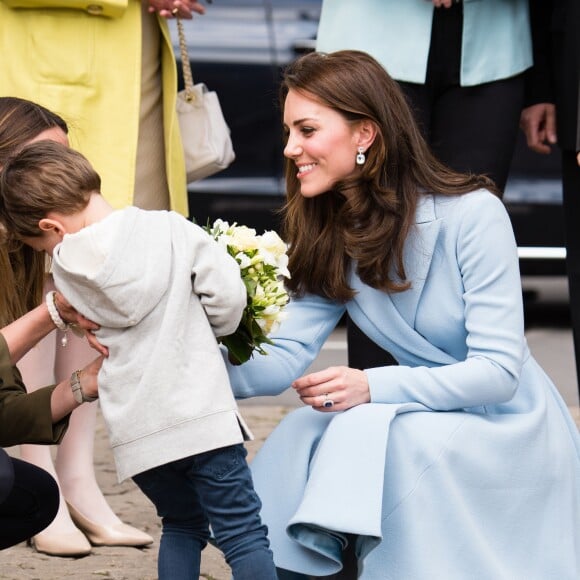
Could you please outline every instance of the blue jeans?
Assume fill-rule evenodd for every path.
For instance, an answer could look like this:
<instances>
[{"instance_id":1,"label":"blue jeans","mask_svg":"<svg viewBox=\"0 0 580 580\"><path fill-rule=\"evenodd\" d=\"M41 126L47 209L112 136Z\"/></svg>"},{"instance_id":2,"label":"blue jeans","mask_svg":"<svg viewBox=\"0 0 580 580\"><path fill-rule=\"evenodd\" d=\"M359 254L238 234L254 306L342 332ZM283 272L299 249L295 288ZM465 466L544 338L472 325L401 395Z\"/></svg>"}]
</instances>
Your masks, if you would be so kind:
<instances>
[{"instance_id":1,"label":"blue jeans","mask_svg":"<svg viewBox=\"0 0 580 580\"><path fill-rule=\"evenodd\" d=\"M136 484L153 503L162 519L162 532L158 562L159 580L198 580L200 572L201 552L207 544L210 534L210 525L217 544L231 568L234 580L277 580L273 557L267 536L267 529L260 519L261 502L254 489L250 471L246 459L247 452L242 443L189 457L148 470L133 477Z\"/></svg>"}]
</instances>

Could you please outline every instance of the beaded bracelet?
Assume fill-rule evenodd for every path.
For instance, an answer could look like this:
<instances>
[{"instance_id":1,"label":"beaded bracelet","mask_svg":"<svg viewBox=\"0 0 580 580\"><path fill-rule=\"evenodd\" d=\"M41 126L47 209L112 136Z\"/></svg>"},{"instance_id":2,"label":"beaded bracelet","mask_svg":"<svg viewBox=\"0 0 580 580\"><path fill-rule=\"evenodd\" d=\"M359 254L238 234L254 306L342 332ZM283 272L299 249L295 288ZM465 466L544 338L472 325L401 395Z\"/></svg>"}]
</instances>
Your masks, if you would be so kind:
<instances>
[{"instance_id":1,"label":"beaded bracelet","mask_svg":"<svg viewBox=\"0 0 580 580\"><path fill-rule=\"evenodd\" d=\"M45 298L48 311L51 318L57 329L64 333L65 333L61 340L61 346L66 347L68 343L68 338L67 333L70 327L70 325L64 321L60 315L56 306L55 297L56 293L55 291L51 291L47 293Z\"/></svg>"}]
</instances>

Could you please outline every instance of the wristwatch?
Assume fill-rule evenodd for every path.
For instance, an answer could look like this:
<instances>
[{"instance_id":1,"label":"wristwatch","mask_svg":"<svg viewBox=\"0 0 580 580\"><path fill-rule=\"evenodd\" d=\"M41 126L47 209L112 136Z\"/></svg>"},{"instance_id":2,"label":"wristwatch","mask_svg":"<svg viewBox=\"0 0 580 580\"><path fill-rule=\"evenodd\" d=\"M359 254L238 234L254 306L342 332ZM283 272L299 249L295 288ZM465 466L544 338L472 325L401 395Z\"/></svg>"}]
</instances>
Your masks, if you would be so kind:
<instances>
[{"instance_id":1,"label":"wristwatch","mask_svg":"<svg viewBox=\"0 0 580 580\"><path fill-rule=\"evenodd\" d=\"M99 397L93 397L85 395L82 389L80 378L80 370L75 370L71 375L70 381L74 399L77 403L81 404L85 402L91 402L96 401Z\"/></svg>"}]
</instances>

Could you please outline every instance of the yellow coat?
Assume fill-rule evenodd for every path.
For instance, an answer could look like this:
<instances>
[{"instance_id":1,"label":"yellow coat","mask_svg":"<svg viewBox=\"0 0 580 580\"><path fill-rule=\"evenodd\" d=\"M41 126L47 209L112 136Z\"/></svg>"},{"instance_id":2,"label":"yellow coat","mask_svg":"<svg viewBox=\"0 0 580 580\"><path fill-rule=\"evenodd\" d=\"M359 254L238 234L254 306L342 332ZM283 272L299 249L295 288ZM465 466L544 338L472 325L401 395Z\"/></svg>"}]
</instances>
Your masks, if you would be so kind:
<instances>
[{"instance_id":1,"label":"yellow coat","mask_svg":"<svg viewBox=\"0 0 580 580\"><path fill-rule=\"evenodd\" d=\"M0 95L21 97L34 101L61 115L69 125L71 146L80 151L90 160L103 179L103 194L116 208L131 205L133 201L138 134L141 74L141 8L139 0L97 0L92 4L78 0L0 0ZM167 24L164 19L158 18L162 34L162 56L163 98L167 177L170 189L171 208L187 216L187 192L183 154L175 109L177 78L175 61Z\"/></svg>"}]
</instances>

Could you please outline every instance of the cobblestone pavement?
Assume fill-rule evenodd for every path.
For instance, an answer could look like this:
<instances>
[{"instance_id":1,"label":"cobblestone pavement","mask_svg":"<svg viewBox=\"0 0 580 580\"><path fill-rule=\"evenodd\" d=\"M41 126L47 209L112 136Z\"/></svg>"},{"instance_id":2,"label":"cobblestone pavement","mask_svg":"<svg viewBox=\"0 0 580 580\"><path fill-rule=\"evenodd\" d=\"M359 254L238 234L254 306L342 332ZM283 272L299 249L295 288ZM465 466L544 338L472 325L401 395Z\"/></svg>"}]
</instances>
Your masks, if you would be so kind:
<instances>
[{"instance_id":1,"label":"cobblestone pavement","mask_svg":"<svg viewBox=\"0 0 580 580\"><path fill-rule=\"evenodd\" d=\"M104 424L99 416L95 446L95 463L98 481L111 506L123 521L142 529L155 538L155 543L150 547L142 549L118 547L94 547L91 555L79 559L54 557L38 553L24 543L0 552L0 580L150 580L157 580L156 564L160 533L160 523L150 502L130 480L118 485ZM267 436L291 407L266 405L262 406L241 406L241 412L255 435L255 440L247 443L250 461ZM231 578L229 568L218 550L210 546L203 552L201 578L208 580L227 580ZM8 452L17 456L17 450L13 448Z\"/></svg>"},{"instance_id":2,"label":"cobblestone pavement","mask_svg":"<svg viewBox=\"0 0 580 580\"><path fill-rule=\"evenodd\" d=\"M157 580L156 565L160 531L160 524L151 504L130 480L118 485L104 425L99 419L96 437L95 457L98 480L113 509L123 520L151 534L156 540L152 546L144 549L113 547L95 547L91 555L80 559L52 557L37 553L24 543L0 552L0 580ZM291 406L253 405L241 407L241 412L255 435L255 440L247 443L250 461L265 439L285 414L291 410ZM219 551L210 546L203 551L201 579L210 580L231 580L230 571ZM580 408L575 407L570 410L580 429Z\"/></svg>"}]
</instances>

